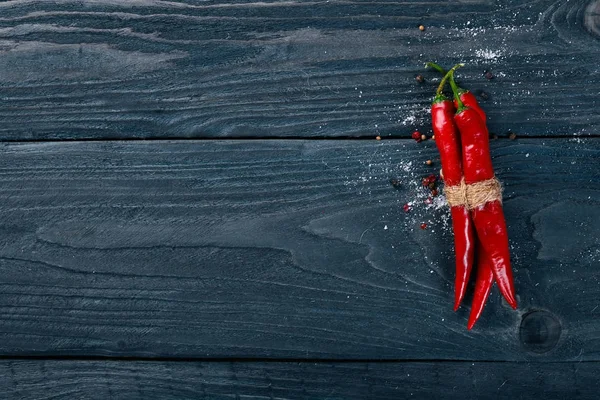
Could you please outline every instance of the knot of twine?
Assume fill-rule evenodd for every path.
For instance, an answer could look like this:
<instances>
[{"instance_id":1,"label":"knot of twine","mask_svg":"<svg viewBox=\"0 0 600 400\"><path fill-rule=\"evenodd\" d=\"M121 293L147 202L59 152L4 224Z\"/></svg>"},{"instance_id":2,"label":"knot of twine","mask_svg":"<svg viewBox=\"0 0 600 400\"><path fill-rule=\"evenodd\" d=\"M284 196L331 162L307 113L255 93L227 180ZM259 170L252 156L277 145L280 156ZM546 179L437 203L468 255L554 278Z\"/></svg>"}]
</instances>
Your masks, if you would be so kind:
<instances>
[{"instance_id":1,"label":"knot of twine","mask_svg":"<svg viewBox=\"0 0 600 400\"><path fill-rule=\"evenodd\" d=\"M447 201L450 206L463 206L470 210L471 210L484 205L489 202L497 201L502 202L502 188L498 179L494 176L493 178L486 180L469 184L466 184L463 177L459 185L447 186L444 189Z\"/></svg>"}]
</instances>

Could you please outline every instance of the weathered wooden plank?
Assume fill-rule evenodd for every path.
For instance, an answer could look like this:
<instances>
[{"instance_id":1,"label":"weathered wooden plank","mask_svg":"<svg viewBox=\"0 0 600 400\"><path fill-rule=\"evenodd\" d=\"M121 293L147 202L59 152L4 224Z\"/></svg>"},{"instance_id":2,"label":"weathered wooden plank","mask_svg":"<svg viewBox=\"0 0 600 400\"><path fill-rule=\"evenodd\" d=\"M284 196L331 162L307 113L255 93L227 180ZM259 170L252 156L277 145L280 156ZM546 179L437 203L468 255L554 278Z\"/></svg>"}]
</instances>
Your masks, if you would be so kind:
<instances>
[{"instance_id":1,"label":"weathered wooden plank","mask_svg":"<svg viewBox=\"0 0 600 400\"><path fill-rule=\"evenodd\" d=\"M553 399L597 399L597 379L600 369L599 363L511 363L447 362L361 363L197 362L60 361L0 361L0 393L3 399L118 399L233 399L326 399L333 400L409 398L422 399L462 399L466 398L489 399L527 399L538 397Z\"/></svg>"},{"instance_id":2,"label":"weathered wooden plank","mask_svg":"<svg viewBox=\"0 0 600 400\"><path fill-rule=\"evenodd\" d=\"M484 106L489 113L491 130L501 134L510 129L522 135L595 135L599 130L598 97L600 90L599 1L486 1L445 2L333 1L324 2L170 1L14 1L0 2L0 140L57 138L248 137L408 136L414 128L429 129L427 107L433 92L435 73L425 73L428 82L419 86L414 78L426 61L437 60L448 66L460 61L469 63L460 74L466 87L489 94ZM496 78L487 82L481 71L492 70ZM422 23L427 28L422 33L417 27Z\"/></svg>"},{"instance_id":3,"label":"weathered wooden plank","mask_svg":"<svg viewBox=\"0 0 600 400\"><path fill-rule=\"evenodd\" d=\"M495 289L477 329L466 332L467 307L451 312L453 272L452 238L446 209L437 203L426 205L427 192L419 185L422 177L438 169L424 164L425 159L435 159L434 143L406 141L252 141L96 142L5 144L0 148L0 355L86 355L200 357L268 357L364 359L598 360L600 347L598 336L600 235L598 221L599 140L495 140L492 147L498 174L505 184L505 208L509 227L520 309L514 312L501 301ZM413 210L404 214L402 205L413 201Z\"/></svg>"}]
</instances>

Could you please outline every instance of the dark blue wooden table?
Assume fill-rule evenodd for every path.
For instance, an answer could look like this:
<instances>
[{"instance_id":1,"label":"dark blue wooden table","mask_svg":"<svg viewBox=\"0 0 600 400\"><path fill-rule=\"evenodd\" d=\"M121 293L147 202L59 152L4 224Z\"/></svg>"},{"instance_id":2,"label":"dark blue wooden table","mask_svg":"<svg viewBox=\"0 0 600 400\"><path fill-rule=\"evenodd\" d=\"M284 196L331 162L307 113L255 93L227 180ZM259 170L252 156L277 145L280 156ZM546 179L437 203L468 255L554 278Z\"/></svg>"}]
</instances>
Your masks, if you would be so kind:
<instances>
[{"instance_id":1,"label":"dark blue wooden table","mask_svg":"<svg viewBox=\"0 0 600 400\"><path fill-rule=\"evenodd\" d=\"M0 399L228 399L597 398L600 351L600 112L600 1L335 1L155 0L39 1L0 1ZM447 208L439 198L429 205L420 179L440 168L434 141L416 142L409 138L415 129L431 136L428 109L439 75L422 67L427 60L449 65L465 62L457 77L478 96L488 116L496 175L501 179L520 309L512 311L494 288L481 320L472 331L465 330L471 296L457 313L453 312L453 241Z\"/></svg>"}]
</instances>

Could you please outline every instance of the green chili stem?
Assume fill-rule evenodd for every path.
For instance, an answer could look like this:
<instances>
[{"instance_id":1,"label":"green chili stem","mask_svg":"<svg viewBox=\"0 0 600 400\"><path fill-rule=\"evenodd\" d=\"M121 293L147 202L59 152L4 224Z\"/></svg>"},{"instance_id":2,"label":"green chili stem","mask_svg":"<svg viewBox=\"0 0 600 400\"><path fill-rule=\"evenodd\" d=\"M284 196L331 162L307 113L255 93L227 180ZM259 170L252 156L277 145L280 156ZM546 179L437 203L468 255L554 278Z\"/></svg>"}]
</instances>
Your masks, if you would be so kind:
<instances>
[{"instance_id":1,"label":"green chili stem","mask_svg":"<svg viewBox=\"0 0 600 400\"><path fill-rule=\"evenodd\" d=\"M431 62L429 62L424 65L427 67L433 68L439 72L443 75L444 75L448 72L445 69L438 64Z\"/></svg>"},{"instance_id":2,"label":"green chili stem","mask_svg":"<svg viewBox=\"0 0 600 400\"><path fill-rule=\"evenodd\" d=\"M448 71L440 83L436 92L436 96L437 96L441 95L444 87L445 86L448 79L453 76L454 72L459 68L465 65L461 63L460 63L458 64L457 64Z\"/></svg>"},{"instance_id":3,"label":"green chili stem","mask_svg":"<svg viewBox=\"0 0 600 400\"><path fill-rule=\"evenodd\" d=\"M457 111L459 111L465 108L464 104L460 98L460 90L455 81L454 77L454 73L453 72L450 76L450 85L452 89L453 93L458 105Z\"/></svg>"}]
</instances>

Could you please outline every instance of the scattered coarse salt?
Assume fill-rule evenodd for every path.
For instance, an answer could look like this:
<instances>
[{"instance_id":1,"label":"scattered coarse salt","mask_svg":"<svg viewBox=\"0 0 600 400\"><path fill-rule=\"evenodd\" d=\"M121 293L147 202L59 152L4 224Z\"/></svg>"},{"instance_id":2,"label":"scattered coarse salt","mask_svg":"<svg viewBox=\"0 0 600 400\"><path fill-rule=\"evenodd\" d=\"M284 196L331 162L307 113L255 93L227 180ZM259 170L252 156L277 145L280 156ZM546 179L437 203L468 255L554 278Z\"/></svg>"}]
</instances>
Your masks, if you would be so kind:
<instances>
[{"instance_id":1,"label":"scattered coarse salt","mask_svg":"<svg viewBox=\"0 0 600 400\"><path fill-rule=\"evenodd\" d=\"M503 51L499 50L493 51L495 50L485 49L478 49L480 50L475 50L475 53L476 57L481 58L488 60L496 60L501 57L503 56Z\"/></svg>"}]
</instances>

